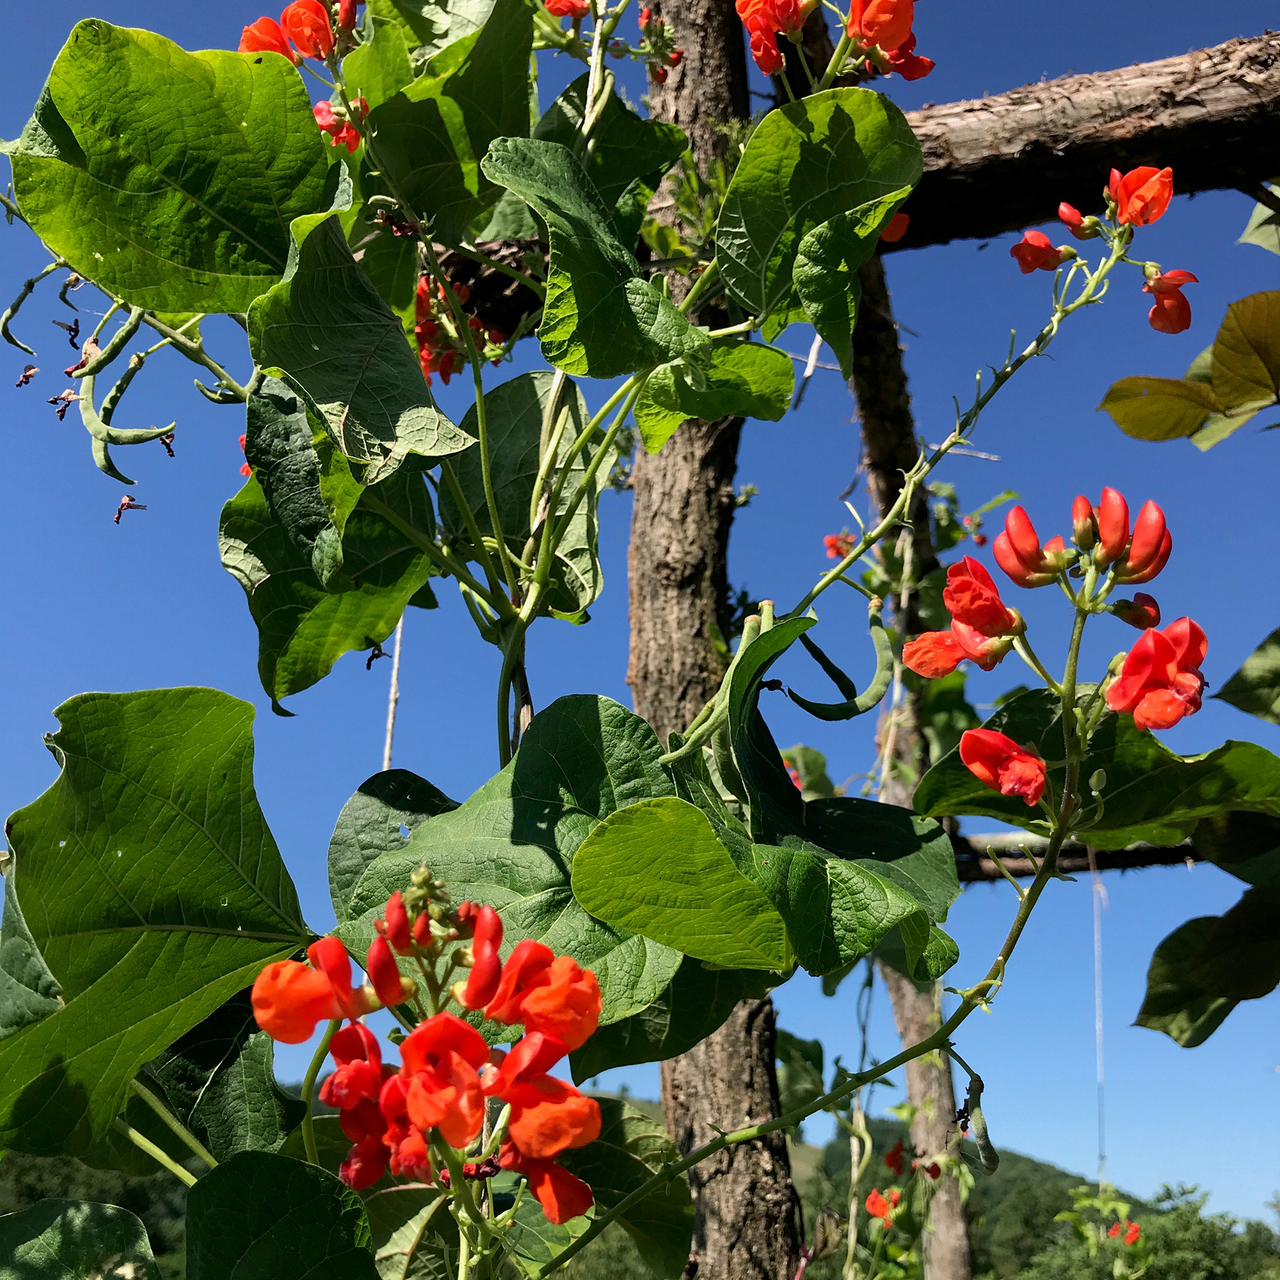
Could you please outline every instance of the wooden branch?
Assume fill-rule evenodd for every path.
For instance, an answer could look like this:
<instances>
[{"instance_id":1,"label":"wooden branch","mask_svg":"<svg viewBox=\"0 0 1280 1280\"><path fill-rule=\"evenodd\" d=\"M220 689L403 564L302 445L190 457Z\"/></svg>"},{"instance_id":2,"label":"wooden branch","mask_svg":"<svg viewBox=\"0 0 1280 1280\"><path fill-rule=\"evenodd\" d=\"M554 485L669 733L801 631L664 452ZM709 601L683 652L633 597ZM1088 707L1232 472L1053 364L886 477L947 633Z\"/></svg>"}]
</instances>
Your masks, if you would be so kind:
<instances>
[{"instance_id":1,"label":"wooden branch","mask_svg":"<svg viewBox=\"0 0 1280 1280\"><path fill-rule=\"evenodd\" d=\"M990 853L994 852L1012 876L1029 878L1036 874L1036 867L1021 851L1024 847L1038 858L1047 846L1046 840L1017 833L1001 833L987 836L953 837L958 874L962 882L995 881L1004 878ZM1191 865L1206 860L1189 842L1168 847L1139 843L1117 851L1096 850L1093 854L1098 871L1133 870L1157 866ZM1066 874L1078 874L1090 870L1086 844L1076 841L1069 841L1063 845L1059 858L1059 870Z\"/></svg>"},{"instance_id":2,"label":"wooden branch","mask_svg":"<svg viewBox=\"0 0 1280 1280\"><path fill-rule=\"evenodd\" d=\"M925 176L906 207L912 219L907 235L887 251L993 236L1052 220L1064 199L1087 213L1101 212L1100 194L1112 166L1124 170L1141 164L1172 165L1177 195L1224 188L1249 188L1280 173L1280 32L1270 32L1171 58L1098 73L1064 77L977 100L929 106L907 115L925 151Z\"/></svg>"}]
</instances>

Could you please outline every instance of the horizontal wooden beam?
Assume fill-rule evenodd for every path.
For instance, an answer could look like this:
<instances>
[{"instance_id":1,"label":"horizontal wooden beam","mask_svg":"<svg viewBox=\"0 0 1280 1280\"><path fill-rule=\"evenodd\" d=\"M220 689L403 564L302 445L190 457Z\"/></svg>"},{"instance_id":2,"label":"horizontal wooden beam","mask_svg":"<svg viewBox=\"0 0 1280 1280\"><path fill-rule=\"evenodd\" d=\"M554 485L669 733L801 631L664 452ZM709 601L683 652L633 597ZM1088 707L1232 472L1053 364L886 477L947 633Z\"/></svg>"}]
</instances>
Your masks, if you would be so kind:
<instances>
[{"instance_id":1,"label":"horizontal wooden beam","mask_svg":"<svg viewBox=\"0 0 1280 1280\"><path fill-rule=\"evenodd\" d=\"M962 882L995 881L1003 878L996 860L997 856L1007 872L1016 878L1029 878L1037 873L1037 865L1025 854L1027 849L1038 861L1047 848L1047 839L1018 834L1001 833L991 835L953 836L958 874ZM1189 842L1167 847L1138 843L1116 851L1094 850L1094 865L1098 871L1131 870L1160 866L1192 865L1205 859ZM1087 844L1072 841L1065 844L1059 854L1058 869L1061 873L1071 875L1091 870Z\"/></svg>"}]
</instances>

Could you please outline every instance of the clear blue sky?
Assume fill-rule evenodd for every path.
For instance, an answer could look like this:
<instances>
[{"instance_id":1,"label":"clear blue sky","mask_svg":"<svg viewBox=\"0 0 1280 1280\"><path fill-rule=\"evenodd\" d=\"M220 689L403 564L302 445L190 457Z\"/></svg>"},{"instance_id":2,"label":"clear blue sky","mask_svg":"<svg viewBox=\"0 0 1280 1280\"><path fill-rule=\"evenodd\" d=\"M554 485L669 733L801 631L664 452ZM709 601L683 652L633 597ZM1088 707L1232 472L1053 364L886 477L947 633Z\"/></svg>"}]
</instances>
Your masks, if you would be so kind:
<instances>
[{"instance_id":1,"label":"clear blue sky","mask_svg":"<svg viewBox=\"0 0 1280 1280\"><path fill-rule=\"evenodd\" d=\"M290 701L296 719L273 717L255 678L256 636L238 585L220 569L215 545L218 509L239 484L241 412L209 406L190 387L195 369L177 357L156 358L131 392L131 426L179 420L175 461L154 446L122 453L148 511L110 523L122 488L96 471L74 412L60 425L43 401L63 388L71 350L49 320L65 316L51 293L29 302L17 327L38 350L42 375L26 390L11 386L26 358L4 347L0 404L10 474L0 507L9 656L0 671L0 808L18 808L51 782L57 770L39 742L55 705L75 692L194 684L217 686L257 705L257 790L314 928L333 922L323 872L328 837L341 803L379 765L388 668L348 656L324 683ZM1182 200L1142 238L1150 257L1197 273L1192 331L1173 338L1150 331L1136 273L1120 278L1104 306L1073 320L1048 359L1022 372L983 419L975 443L1003 460L950 459L943 472L971 507L1005 488L1018 490L1044 536L1069 530L1070 498L1108 485L1162 503L1175 536L1175 555L1155 588L1167 617L1197 616L1211 635L1206 675L1218 687L1277 621L1280 543L1274 482L1280 438L1259 431L1267 415L1206 456L1185 444L1154 446L1126 440L1094 407L1114 379L1133 373L1176 375L1208 344L1229 301L1280 284L1280 259L1234 243L1251 207L1243 195L1218 193ZM1104 939L1109 1173L1120 1186L1148 1195L1163 1181L1198 1183L1213 1192L1211 1207L1258 1216L1280 1184L1280 1041L1276 998L1243 1005L1202 1049L1183 1051L1161 1035L1132 1027L1153 946L1187 917L1222 912L1239 897L1239 883L1210 866L1108 876ZM987 1112L996 1142L1086 1172L1096 1165L1090 885L1054 885L1020 949L992 1015L966 1024L960 1049L988 1080ZM1139 0L1095 14L1059 0L952 5L920 0L919 49L939 62L929 80L887 86L903 107L1000 91L1032 80L1161 57L1263 30L1276 14L1260 0L1213 6L1182 0ZM732 582L790 603L824 566L820 537L849 522L836 498L853 474L859 448L851 401L837 374L819 372L801 411L779 424L752 423L744 433L739 480L761 489L737 522L729 564ZM1011 325L1030 336L1048 310L1049 276L1020 276L1003 240L894 255L888 264L921 433L937 441L950 424L950 396L968 397L975 369L1002 358ZM477 642L456 596L433 615L413 610L407 627L397 760L461 799L492 772L493 652ZM6 42L0 136L17 136L67 30L82 16L153 28L191 48L230 46L262 9L246 0L200 5L141 0L52 0L24 11L22 35ZM625 555L630 499L607 494L601 508L608 587L588 628L542 622L531 643L532 681L539 706L566 692L596 691L627 701ZM948 926L963 950L955 986L985 971L1015 905L1008 887L976 887L956 904ZM830 1057L856 1058L850 992L830 1004L803 975L776 994L782 1025L802 1035L822 1034ZM837 781L867 768L872 755L866 726L820 726L780 701L768 708L779 742L808 741L827 752ZM1184 753L1208 749L1234 735L1280 750L1280 731L1210 701L1165 740ZM25 229L0 227L0 294L6 301L44 261ZM1042 655L1060 657L1064 602L1049 592L1017 593ZM823 601L824 642L860 670L864 627L851 603ZM211 347L247 375L243 334L216 320L205 327ZM1135 635L1104 619L1087 654L1099 667ZM971 680L971 696L985 704L1023 676L1008 666ZM873 1047L883 1058L895 1051L884 995L879 996ZM635 1092L656 1093L656 1067L625 1073ZM304 1054L283 1055L281 1074L300 1076ZM810 335L796 328L782 344L803 353ZM460 418L465 403L450 391L445 406Z\"/></svg>"}]
</instances>

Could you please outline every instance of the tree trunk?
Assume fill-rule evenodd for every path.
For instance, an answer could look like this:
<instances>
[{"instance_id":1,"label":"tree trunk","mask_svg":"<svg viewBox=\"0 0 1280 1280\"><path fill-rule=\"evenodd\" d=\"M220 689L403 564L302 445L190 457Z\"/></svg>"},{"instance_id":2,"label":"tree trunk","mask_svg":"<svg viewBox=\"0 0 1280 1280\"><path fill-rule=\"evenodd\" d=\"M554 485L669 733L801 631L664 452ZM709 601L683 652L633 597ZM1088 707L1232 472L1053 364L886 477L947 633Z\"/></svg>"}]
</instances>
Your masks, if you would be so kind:
<instances>
[{"instance_id":1,"label":"tree trunk","mask_svg":"<svg viewBox=\"0 0 1280 1280\"><path fill-rule=\"evenodd\" d=\"M1100 193L1111 168L1172 164L1177 194L1236 187L1248 188L1280 172L1280 33L1270 32L1170 58L1092 74L1069 76L974 100L926 107L907 115L924 151L925 176L906 206L912 219L907 235L886 251L997 235L1051 220L1064 199L1087 213L1100 209Z\"/></svg>"},{"instance_id":2,"label":"tree trunk","mask_svg":"<svg viewBox=\"0 0 1280 1280\"><path fill-rule=\"evenodd\" d=\"M729 636L726 552L734 508L733 486L741 418L686 422L656 457L639 452L633 474L634 506L629 553L631 648L628 677L636 709L663 738L686 726L718 688L725 664L716 638ZM690 1171L697 1211L693 1249L685 1275L703 1280L790 1280L800 1263L797 1207L784 1135L773 1134L759 1141L735 1146ZM777 1114L773 1005L768 1000L740 1002L724 1026L686 1054L662 1064L663 1108L668 1131L685 1153L715 1135L710 1125L729 1126ZM749 115L743 31L731 0L659 0L650 7L670 24L686 53L664 85L650 84L650 111L654 118L679 124L688 133L696 162L703 167L725 147L716 124ZM672 277L676 297L684 278Z\"/></svg>"},{"instance_id":3,"label":"tree trunk","mask_svg":"<svg viewBox=\"0 0 1280 1280\"><path fill-rule=\"evenodd\" d=\"M876 256L861 269L862 298L853 336L853 385L859 408L869 492L882 514L892 506L902 486L902 472L913 464L918 453L904 366L882 264ZM919 1157L931 1157L943 1151L954 1127L955 1105L949 1058L931 1053L905 1065L909 1100L919 1108L911 1126L912 1142ZM966 1225L957 1180L947 1176L937 1184L931 1204L929 1228L923 1242L925 1280L968 1280L971 1274ZM879 731L890 758L879 799L910 808L913 781L928 765L928 752L912 697L908 692L883 714ZM931 1035L940 1023L940 987L920 989L909 979L881 963L878 969L888 988L896 1025L905 1046ZM912 581L937 567L929 532L926 496L922 491L908 516L912 529ZM916 593L907 590L894 604L899 630L904 637L918 630Z\"/></svg>"}]
</instances>

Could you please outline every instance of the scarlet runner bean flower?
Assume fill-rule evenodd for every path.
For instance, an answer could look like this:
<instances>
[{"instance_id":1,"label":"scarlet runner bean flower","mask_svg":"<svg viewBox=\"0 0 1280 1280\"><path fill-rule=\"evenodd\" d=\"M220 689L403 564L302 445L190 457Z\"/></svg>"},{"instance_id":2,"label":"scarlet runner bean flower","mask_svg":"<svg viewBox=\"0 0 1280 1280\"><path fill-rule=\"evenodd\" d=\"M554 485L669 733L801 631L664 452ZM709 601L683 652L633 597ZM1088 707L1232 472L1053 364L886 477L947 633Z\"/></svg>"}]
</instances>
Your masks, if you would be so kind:
<instances>
[{"instance_id":1,"label":"scarlet runner bean flower","mask_svg":"<svg viewBox=\"0 0 1280 1280\"><path fill-rule=\"evenodd\" d=\"M909 228L910 215L898 210L880 232L880 239L888 243L896 243L902 239Z\"/></svg>"},{"instance_id":2,"label":"scarlet runner bean flower","mask_svg":"<svg viewBox=\"0 0 1280 1280\"><path fill-rule=\"evenodd\" d=\"M1149 322L1152 328L1158 332L1176 334L1189 329L1191 322L1191 305L1180 290L1188 283L1198 283L1197 276L1185 270L1173 270L1165 273L1157 273L1149 277L1143 287L1143 291L1153 295L1154 303L1149 313Z\"/></svg>"},{"instance_id":3,"label":"scarlet runner bean flower","mask_svg":"<svg viewBox=\"0 0 1280 1280\"><path fill-rule=\"evenodd\" d=\"M817 0L735 0L735 8L748 34L751 54L760 70L767 76L775 74L784 66L784 59L777 45L775 33L781 33L790 37L799 35L809 14L816 6Z\"/></svg>"},{"instance_id":4,"label":"scarlet runner bean flower","mask_svg":"<svg viewBox=\"0 0 1280 1280\"><path fill-rule=\"evenodd\" d=\"M363 1100L376 1100L386 1077L376 1036L363 1023L354 1022L336 1032L330 1042L329 1051L338 1067L321 1085L319 1096L323 1103L343 1111L353 1109Z\"/></svg>"},{"instance_id":5,"label":"scarlet runner bean flower","mask_svg":"<svg viewBox=\"0 0 1280 1280\"><path fill-rule=\"evenodd\" d=\"M497 991L485 1010L486 1017L506 1024L523 1023L529 1031L540 1031L563 1040L570 1050L579 1048L596 1031L603 1001L595 975L589 970L582 970L570 956L557 956L545 945L530 938L518 943L504 966Z\"/></svg>"},{"instance_id":6,"label":"scarlet runner bean flower","mask_svg":"<svg viewBox=\"0 0 1280 1280\"><path fill-rule=\"evenodd\" d=\"M1062 538L1057 536L1042 546L1035 528L1025 510L1019 505L1011 509L1006 518L1004 531L997 536L993 544L993 553L999 567L1019 586L1031 588L1047 585L1055 581L1060 573L1074 561L1074 553L1068 551Z\"/></svg>"},{"instance_id":7,"label":"scarlet runner bean flower","mask_svg":"<svg viewBox=\"0 0 1280 1280\"><path fill-rule=\"evenodd\" d=\"M323 61L334 48L335 41L327 8L320 0L293 0L281 14L281 25L297 47L304 55Z\"/></svg>"},{"instance_id":8,"label":"scarlet runner bean flower","mask_svg":"<svg viewBox=\"0 0 1280 1280\"><path fill-rule=\"evenodd\" d=\"M560 18L568 16L575 21L580 21L587 16L590 11L588 0L547 0L546 9L553 17Z\"/></svg>"},{"instance_id":9,"label":"scarlet runner bean flower","mask_svg":"<svg viewBox=\"0 0 1280 1280\"><path fill-rule=\"evenodd\" d=\"M1128 584L1148 583L1163 570L1171 554L1172 541L1162 509L1152 501L1145 502L1134 525L1131 539L1127 502L1119 491L1104 487L1098 508L1091 508L1087 498L1079 495L1073 504L1073 524L1077 545L1092 550L1094 564L1100 569L1112 568L1118 582Z\"/></svg>"},{"instance_id":10,"label":"scarlet runner bean flower","mask_svg":"<svg viewBox=\"0 0 1280 1280\"><path fill-rule=\"evenodd\" d=\"M1015 638L1026 630L1018 611L1005 607L991 577L981 565L970 557L965 558L949 568L943 598L952 618L951 630L943 632L927 632L911 640L904 646L902 660L909 669L926 678L939 678L952 672L966 659L972 660L984 670L992 670L1011 649Z\"/></svg>"},{"instance_id":11,"label":"scarlet runner bean flower","mask_svg":"<svg viewBox=\"0 0 1280 1280\"><path fill-rule=\"evenodd\" d=\"M1038 269L1051 271L1056 269L1066 259L1075 256L1073 251L1066 247L1055 247L1044 233L1037 230L1026 230L1021 241L1011 247L1010 254L1018 263L1023 274L1028 274Z\"/></svg>"},{"instance_id":12,"label":"scarlet runner bean flower","mask_svg":"<svg viewBox=\"0 0 1280 1280\"><path fill-rule=\"evenodd\" d=\"M1059 205L1058 214L1059 219L1077 240L1084 240L1095 238L1099 233L1096 218L1087 218L1078 210L1067 202L1063 202Z\"/></svg>"},{"instance_id":13,"label":"scarlet runner bean flower","mask_svg":"<svg viewBox=\"0 0 1280 1280\"><path fill-rule=\"evenodd\" d=\"M501 977L502 967L499 952L503 936L503 927L500 915L488 905L477 908L474 920L474 935L472 944L473 964L463 991L457 997L461 1005L470 1010L481 1009L495 997ZM468 903L462 906L473 906Z\"/></svg>"},{"instance_id":14,"label":"scarlet runner bean flower","mask_svg":"<svg viewBox=\"0 0 1280 1280\"><path fill-rule=\"evenodd\" d=\"M1123 175L1116 169L1111 170L1108 195L1116 207L1116 221L1122 225L1146 226L1159 219L1167 211L1173 192L1172 168L1158 169L1151 166L1140 166Z\"/></svg>"},{"instance_id":15,"label":"scarlet runner bean flower","mask_svg":"<svg viewBox=\"0 0 1280 1280\"><path fill-rule=\"evenodd\" d=\"M988 729L967 730L962 736L960 746L961 761L980 782L1003 795L1021 797L1030 808L1039 803L1046 786L1046 768L1043 759L1004 734Z\"/></svg>"},{"instance_id":16,"label":"scarlet runner bean flower","mask_svg":"<svg viewBox=\"0 0 1280 1280\"><path fill-rule=\"evenodd\" d=\"M1131 1246L1136 1243L1140 1235L1140 1225L1136 1222L1129 1223L1125 1233L1123 1243L1127 1246Z\"/></svg>"},{"instance_id":17,"label":"scarlet runner bean flower","mask_svg":"<svg viewBox=\"0 0 1280 1280\"><path fill-rule=\"evenodd\" d=\"M851 535L847 531L837 535L826 535L823 540L827 558L832 559L842 559L852 551L854 545L854 541Z\"/></svg>"},{"instance_id":18,"label":"scarlet runner bean flower","mask_svg":"<svg viewBox=\"0 0 1280 1280\"><path fill-rule=\"evenodd\" d=\"M896 1175L901 1177L904 1167L904 1142L900 1138L884 1158L885 1165Z\"/></svg>"},{"instance_id":19,"label":"scarlet runner bean flower","mask_svg":"<svg viewBox=\"0 0 1280 1280\"><path fill-rule=\"evenodd\" d=\"M1121 1231L1121 1224L1117 1222L1112 1224L1107 1233L1110 1238L1115 1238L1119 1236Z\"/></svg>"},{"instance_id":20,"label":"scarlet runner bean flower","mask_svg":"<svg viewBox=\"0 0 1280 1280\"><path fill-rule=\"evenodd\" d=\"M317 125L323 133L330 135L330 146L344 145L350 153L354 153L360 146L361 136L354 124L347 117L336 114L332 104L326 100L313 105L313 114ZM352 103L353 107L363 115L367 112L367 103L365 99L359 98Z\"/></svg>"},{"instance_id":21,"label":"scarlet runner bean flower","mask_svg":"<svg viewBox=\"0 0 1280 1280\"><path fill-rule=\"evenodd\" d=\"M375 1007L374 992L368 988L352 989L350 963L344 944L334 936L319 939L306 952L313 968L291 959L268 964L258 976L252 988L251 1000L258 1026L282 1043L301 1043L309 1039L320 1021L342 1018L359 1018Z\"/></svg>"},{"instance_id":22,"label":"scarlet runner bean flower","mask_svg":"<svg viewBox=\"0 0 1280 1280\"><path fill-rule=\"evenodd\" d=\"M265 16L243 28L238 51L243 52L276 52L287 58L296 65L300 61L279 23Z\"/></svg>"},{"instance_id":23,"label":"scarlet runner bean flower","mask_svg":"<svg viewBox=\"0 0 1280 1280\"><path fill-rule=\"evenodd\" d=\"M899 75L907 81L914 81L926 77L937 65L932 59L915 53L916 38L913 33L902 45L886 54L890 71Z\"/></svg>"},{"instance_id":24,"label":"scarlet runner bean flower","mask_svg":"<svg viewBox=\"0 0 1280 1280\"><path fill-rule=\"evenodd\" d=\"M526 1157L513 1143L507 1142L502 1145L499 1156L501 1167L524 1175L549 1221L559 1226L587 1212L593 1206L594 1200L590 1187L586 1183L558 1165L554 1160L542 1160Z\"/></svg>"},{"instance_id":25,"label":"scarlet runner bean flower","mask_svg":"<svg viewBox=\"0 0 1280 1280\"><path fill-rule=\"evenodd\" d=\"M848 34L863 48L878 46L887 53L898 49L911 39L914 19L914 0L852 0L847 28Z\"/></svg>"},{"instance_id":26,"label":"scarlet runner bean flower","mask_svg":"<svg viewBox=\"0 0 1280 1280\"><path fill-rule=\"evenodd\" d=\"M1146 629L1125 657L1119 676L1107 689L1106 702L1111 711L1131 714L1138 729L1167 729L1200 709L1204 678L1200 670L1207 651L1207 636L1192 619L1183 616L1162 630Z\"/></svg>"},{"instance_id":27,"label":"scarlet runner bean flower","mask_svg":"<svg viewBox=\"0 0 1280 1280\"><path fill-rule=\"evenodd\" d=\"M1132 600L1120 599L1111 601L1109 607L1112 613L1122 621L1141 630L1159 626L1161 619L1161 612L1157 601L1147 593L1136 593Z\"/></svg>"}]
</instances>

